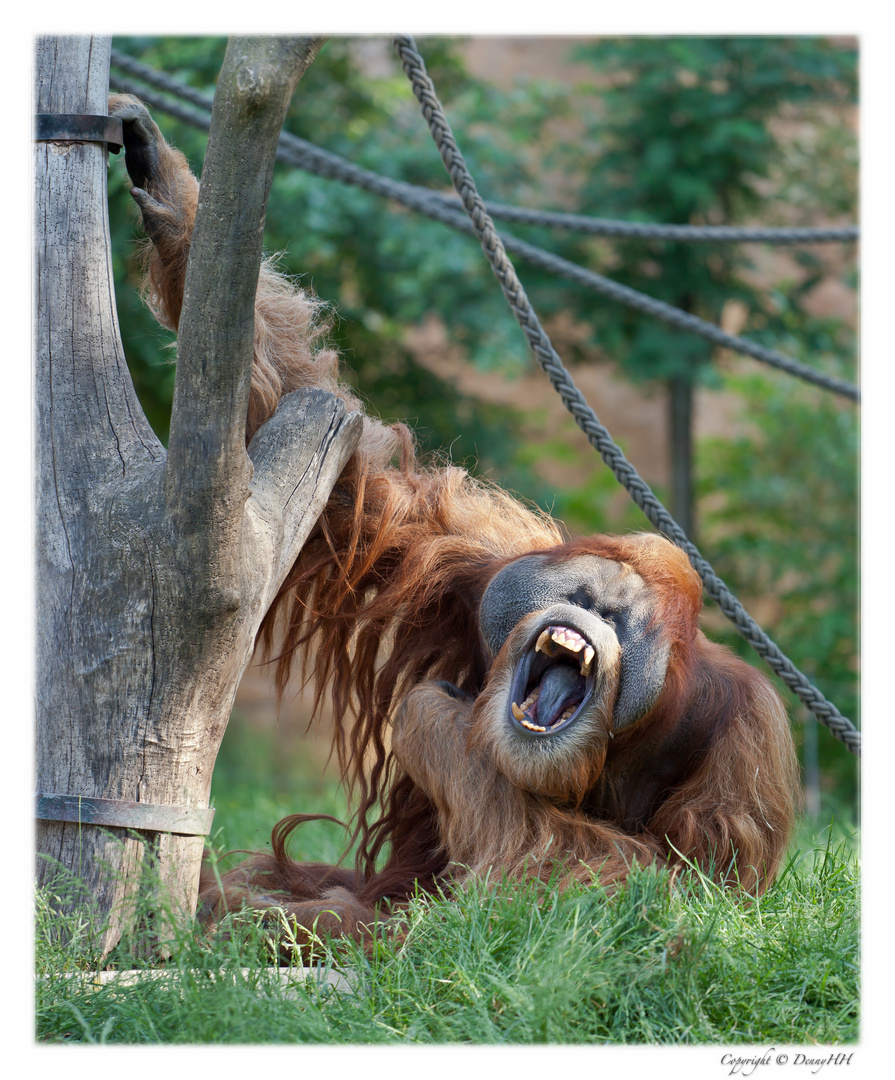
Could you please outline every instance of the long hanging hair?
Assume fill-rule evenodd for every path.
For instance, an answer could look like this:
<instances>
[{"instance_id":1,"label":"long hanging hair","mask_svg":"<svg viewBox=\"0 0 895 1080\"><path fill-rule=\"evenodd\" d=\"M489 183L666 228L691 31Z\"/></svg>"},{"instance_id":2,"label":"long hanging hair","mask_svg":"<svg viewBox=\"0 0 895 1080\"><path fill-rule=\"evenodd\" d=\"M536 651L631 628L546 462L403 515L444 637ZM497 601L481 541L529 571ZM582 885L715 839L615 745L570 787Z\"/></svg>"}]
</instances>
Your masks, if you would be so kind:
<instances>
[{"instance_id":1,"label":"long hanging hair","mask_svg":"<svg viewBox=\"0 0 895 1080\"><path fill-rule=\"evenodd\" d=\"M387 842L392 845L391 857L376 888L401 878L397 863L435 868L442 862L430 808L406 777L397 776L388 748L388 722L394 705L423 679L446 679L468 694L480 693L490 661L478 628L477 611L486 584L500 566L526 551L552 548L563 539L558 524L491 484L471 477L461 467L420 465L409 431L400 424L391 430L398 448L397 464L375 461L362 443L346 468L314 532L297 560L262 626L259 642L268 655L276 655L276 686L282 695L296 665L315 684L315 709L329 691L335 723L335 747L341 773L357 800L358 870L365 881L372 881ZM391 826L399 813L407 822L405 849L398 850ZM369 820L386 797L381 818Z\"/></svg>"}]
</instances>

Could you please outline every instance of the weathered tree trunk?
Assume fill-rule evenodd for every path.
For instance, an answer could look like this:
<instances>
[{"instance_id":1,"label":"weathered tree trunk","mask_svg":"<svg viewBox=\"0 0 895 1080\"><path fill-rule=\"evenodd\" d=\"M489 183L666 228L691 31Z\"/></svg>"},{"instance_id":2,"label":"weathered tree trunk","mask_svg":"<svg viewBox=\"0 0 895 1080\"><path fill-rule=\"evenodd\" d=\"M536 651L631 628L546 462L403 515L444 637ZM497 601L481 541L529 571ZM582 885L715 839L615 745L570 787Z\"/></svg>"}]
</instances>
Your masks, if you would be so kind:
<instances>
[{"instance_id":1,"label":"weathered tree trunk","mask_svg":"<svg viewBox=\"0 0 895 1080\"><path fill-rule=\"evenodd\" d=\"M289 395L245 451L245 427L252 353L253 315L264 219L278 133L294 87L320 46L317 40L260 38L230 41L216 99L182 314L169 452L159 443L140 409L125 362L115 309L106 197L106 151L99 143L43 142L36 143L36 650L37 783L39 795L64 796L84 813L66 813L59 798L45 800L36 835L39 882L50 883L60 867L81 881L93 903L101 956L118 941L150 863L182 913L194 912L200 861L212 770L240 677L250 659L257 629L357 441L361 419L323 391ZM106 114L110 40L66 36L37 42L37 112ZM133 829L86 824L91 820L142 825Z\"/></svg>"}]
</instances>

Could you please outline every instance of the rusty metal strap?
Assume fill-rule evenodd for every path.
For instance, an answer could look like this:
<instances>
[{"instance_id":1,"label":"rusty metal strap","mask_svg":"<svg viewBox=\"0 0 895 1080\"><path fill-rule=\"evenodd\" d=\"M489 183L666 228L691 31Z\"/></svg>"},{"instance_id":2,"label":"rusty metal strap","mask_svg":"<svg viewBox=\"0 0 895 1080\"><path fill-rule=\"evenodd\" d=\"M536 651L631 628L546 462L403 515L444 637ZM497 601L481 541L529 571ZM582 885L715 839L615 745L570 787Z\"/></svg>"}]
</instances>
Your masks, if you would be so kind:
<instances>
[{"instance_id":1,"label":"rusty metal strap","mask_svg":"<svg viewBox=\"0 0 895 1080\"><path fill-rule=\"evenodd\" d=\"M104 826L196 836L209 836L215 809L144 803L85 796L37 793L36 817L41 820L71 822L87 825Z\"/></svg>"},{"instance_id":2,"label":"rusty metal strap","mask_svg":"<svg viewBox=\"0 0 895 1080\"><path fill-rule=\"evenodd\" d=\"M121 119L108 116L89 114L51 114L41 113L35 116L35 141L72 142L98 142L107 144L109 149L116 154L120 151L123 145L123 128Z\"/></svg>"}]
</instances>

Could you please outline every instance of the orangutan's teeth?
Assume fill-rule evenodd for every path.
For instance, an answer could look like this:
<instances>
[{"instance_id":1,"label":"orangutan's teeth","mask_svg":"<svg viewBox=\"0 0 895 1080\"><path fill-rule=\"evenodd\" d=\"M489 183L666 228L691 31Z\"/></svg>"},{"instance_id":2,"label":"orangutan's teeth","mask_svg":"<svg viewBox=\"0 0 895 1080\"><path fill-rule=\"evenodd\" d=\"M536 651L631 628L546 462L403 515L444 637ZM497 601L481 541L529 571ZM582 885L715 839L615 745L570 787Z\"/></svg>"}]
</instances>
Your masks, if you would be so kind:
<instances>
[{"instance_id":1,"label":"orangutan's teeth","mask_svg":"<svg viewBox=\"0 0 895 1080\"><path fill-rule=\"evenodd\" d=\"M521 709L526 713L538 699L540 694L540 686L537 686L527 698L522 702Z\"/></svg>"},{"instance_id":2,"label":"orangutan's teeth","mask_svg":"<svg viewBox=\"0 0 895 1080\"><path fill-rule=\"evenodd\" d=\"M566 649L572 652L579 652L585 647L586 643L584 639L575 631L569 628L559 627L553 627L551 630L551 636L552 640Z\"/></svg>"},{"instance_id":3,"label":"orangutan's teeth","mask_svg":"<svg viewBox=\"0 0 895 1080\"><path fill-rule=\"evenodd\" d=\"M511 707L512 713L516 720L526 724L526 726L532 726L527 721L526 716L527 712L538 700L540 693L540 687L536 686L533 690L520 705L513 701Z\"/></svg>"},{"instance_id":4,"label":"orangutan's teeth","mask_svg":"<svg viewBox=\"0 0 895 1080\"><path fill-rule=\"evenodd\" d=\"M580 669L580 674L586 677L590 675L592 670L592 663L594 658L595 652L592 646L586 645L583 651L583 657Z\"/></svg>"},{"instance_id":5,"label":"orangutan's teeth","mask_svg":"<svg viewBox=\"0 0 895 1080\"><path fill-rule=\"evenodd\" d=\"M539 651L543 652L549 656L554 656L556 651L552 646L550 629L548 628L541 633L536 643L535 652Z\"/></svg>"},{"instance_id":6,"label":"orangutan's teeth","mask_svg":"<svg viewBox=\"0 0 895 1080\"><path fill-rule=\"evenodd\" d=\"M577 706L571 705L566 708L562 713L559 718L560 722L567 720L573 715Z\"/></svg>"},{"instance_id":7,"label":"orangutan's teeth","mask_svg":"<svg viewBox=\"0 0 895 1080\"><path fill-rule=\"evenodd\" d=\"M531 730L541 732L545 732L547 728L540 726L536 725L526 720L522 720L522 725Z\"/></svg>"}]
</instances>

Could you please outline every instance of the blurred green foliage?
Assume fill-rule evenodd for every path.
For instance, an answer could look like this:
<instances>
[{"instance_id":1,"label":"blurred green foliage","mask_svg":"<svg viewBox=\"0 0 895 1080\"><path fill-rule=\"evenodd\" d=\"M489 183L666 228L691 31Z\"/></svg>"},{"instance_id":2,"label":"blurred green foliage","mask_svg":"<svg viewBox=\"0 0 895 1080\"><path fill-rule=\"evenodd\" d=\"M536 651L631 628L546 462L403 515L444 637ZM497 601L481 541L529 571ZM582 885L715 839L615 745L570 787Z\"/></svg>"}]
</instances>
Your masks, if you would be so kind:
<instances>
[{"instance_id":1,"label":"blurred green foliage","mask_svg":"<svg viewBox=\"0 0 895 1080\"><path fill-rule=\"evenodd\" d=\"M576 212L623 220L698 225L783 224L766 192L770 180L777 200L785 198L799 171L806 226L837 212L854 213L855 163L848 153L855 140L844 131L827 159L840 164L835 202L814 178L815 161L797 157L775 134L774 122L795 114L803 125L818 121L820 109L856 100L856 51L816 38L741 37L603 39L578 46L574 56L595 68L599 82L579 91L584 138L562 149L568 168L575 168L583 178L577 193ZM762 311L762 290L750 285L743 272L752 266L743 244L712 245L630 240L608 244L571 236L565 245L567 258L599 268L620 282L717 324L731 299ZM624 373L631 378L665 378L676 374L720 385L709 342L670 329L629 309L602 302L591 310L592 342L610 357L623 357ZM842 193L852 192L851 204L843 206ZM555 302L569 303L570 293Z\"/></svg>"},{"instance_id":2,"label":"blurred green foliage","mask_svg":"<svg viewBox=\"0 0 895 1080\"><path fill-rule=\"evenodd\" d=\"M420 48L483 198L633 220L700 224L819 224L856 214L856 139L838 111L856 98L856 53L848 43L817 38L609 38L577 45L574 59L589 66L595 78L576 85L525 78L504 89L469 74L463 62L462 43L448 38L420 38ZM520 442L515 411L473 399L415 359L405 331L434 315L478 367L512 375L530 364L527 346L475 241L357 189L277 166L264 238L268 251L283 251L283 267L336 306L332 336L371 411L385 419L409 420L425 448L438 448L551 510L577 531L608 531L647 526L580 436L547 430L543 441ZM756 364L750 377L727 374L729 364L704 343L522 263L519 273L544 323L567 312L584 331L562 344L566 363L610 364L625 377L655 383L681 371L717 392L736 395L750 421L736 436L706 444L699 453L700 544L736 593L776 599L780 620L765 628L840 708L854 719L857 707L857 435L854 408ZM603 240L514 225L510 231L716 323L729 301L738 300L747 314L744 334L844 378L855 378L854 333L843 322L809 316L804 299L827 271L822 251L808 248L795 254L795 275L771 291L755 284L749 247ZM446 191L450 186L405 78L385 41L333 37L304 77L287 116L286 129L379 173ZM135 215L120 165L110 170L110 217L123 339L138 393L157 432L165 440L173 385L171 337L157 327L137 299L138 269L132 253ZM114 46L201 90L212 92L226 44L223 38L116 37ZM821 767L836 799L848 806L856 793L854 758L823 731ZM200 172L206 136L159 113L164 133ZM570 473L589 461L587 479L555 489L541 478L545 456Z\"/></svg>"}]
</instances>

